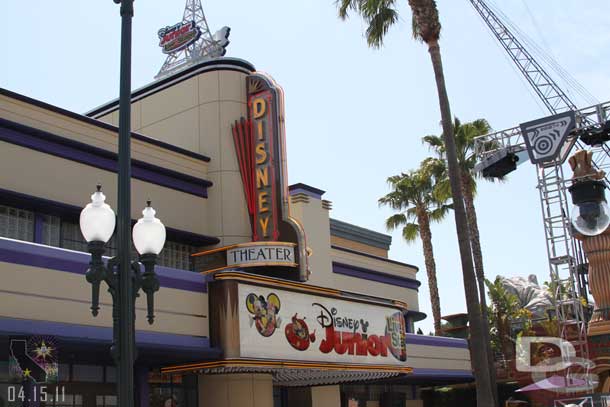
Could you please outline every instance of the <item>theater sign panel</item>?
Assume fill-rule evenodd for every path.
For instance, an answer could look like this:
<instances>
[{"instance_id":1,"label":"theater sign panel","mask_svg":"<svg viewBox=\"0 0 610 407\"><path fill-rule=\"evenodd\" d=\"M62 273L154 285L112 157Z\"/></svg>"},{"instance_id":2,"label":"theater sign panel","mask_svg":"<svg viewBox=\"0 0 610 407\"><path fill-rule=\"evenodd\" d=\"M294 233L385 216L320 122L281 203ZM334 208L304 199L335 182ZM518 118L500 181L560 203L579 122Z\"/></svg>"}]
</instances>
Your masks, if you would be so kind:
<instances>
[{"instance_id":1,"label":"theater sign panel","mask_svg":"<svg viewBox=\"0 0 610 407\"><path fill-rule=\"evenodd\" d=\"M238 288L238 299L240 342L240 353L241 357L349 363L402 365L406 362L405 325L402 311L392 308L301 293L279 289L245 284L240 284Z\"/></svg>"},{"instance_id":2,"label":"theater sign panel","mask_svg":"<svg viewBox=\"0 0 610 407\"><path fill-rule=\"evenodd\" d=\"M216 281L210 284L210 302L215 305L210 322L213 345L223 348L225 359L270 360L331 363L339 366L370 365L400 368L406 367L407 357L405 339L406 335L403 305L334 290L236 272L223 272L215 276Z\"/></svg>"}]
</instances>

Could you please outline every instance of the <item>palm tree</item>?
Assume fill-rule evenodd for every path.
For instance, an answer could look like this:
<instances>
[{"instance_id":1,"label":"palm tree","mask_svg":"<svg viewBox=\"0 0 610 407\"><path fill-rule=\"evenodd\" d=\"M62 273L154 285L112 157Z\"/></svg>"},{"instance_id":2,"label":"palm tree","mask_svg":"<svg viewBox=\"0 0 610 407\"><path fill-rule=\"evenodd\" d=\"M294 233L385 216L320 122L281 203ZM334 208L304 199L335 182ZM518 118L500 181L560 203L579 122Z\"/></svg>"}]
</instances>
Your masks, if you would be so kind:
<instances>
[{"instance_id":1,"label":"palm tree","mask_svg":"<svg viewBox=\"0 0 610 407\"><path fill-rule=\"evenodd\" d=\"M468 222L475 270L478 284L480 302L484 321L488 320L485 289L485 277L479 231L474 199L476 192L476 179L481 174L475 171L476 157L474 153L474 141L476 137L489 133L492 129L486 119L480 119L463 124L455 117L453 128L457 152L457 157L462 185L462 190ZM446 152L445 144L442 136L428 135L422 139L437 155L443 164ZM440 185L448 188L448 181ZM487 180L494 181L492 177Z\"/></svg>"},{"instance_id":2,"label":"palm tree","mask_svg":"<svg viewBox=\"0 0 610 407\"><path fill-rule=\"evenodd\" d=\"M428 281L434 324L435 335L441 335L441 314L436 272L436 264L434 258L430 223L442 220L450 208L443 200L439 200L434 193L435 187L434 177L424 164L420 169L387 178L392 191L378 200L381 205L387 205L399 212L389 217L386 221L386 226L390 231L402 227L402 236L408 243L416 240L418 236L421 238Z\"/></svg>"},{"instance_id":3,"label":"palm tree","mask_svg":"<svg viewBox=\"0 0 610 407\"><path fill-rule=\"evenodd\" d=\"M449 101L446 89L439 44L441 26L435 0L407 0L412 12L412 25L414 38L426 44L431 58L439 100L450 182L462 269L467 309L469 317L471 334L471 350L471 359L474 370L478 407L488 407L497 405L497 397L495 397L495 384L490 371L489 350L489 342L485 340L477 283L473 265L467 217L465 211L455 143L453 135L452 120ZM340 18L346 19L350 9L360 14L368 25L366 32L367 41L370 46L380 47L390 27L398 21L398 13L396 9L397 0L337 0Z\"/></svg>"},{"instance_id":4,"label":"palm tree","mask_svg":"<svg viewBox=\"0 0 610 407\"><path fill-rule=\"evenodd\" d=\"M463 124L456 116L453 126L462 189L469 228L472 251L480 299L484 338L485 342L493 343L490 336L489 316L485 291L486 283L477 217L474 202L474 197L476 193L476 179L481 174L475 171L476 157L474 150L474 141L476 137L489 133L492 129L486 119L480 119ZM437 188L441 189L443 194L449 194L450 185L446 176L447 172L445 163L446 149L443 136L429 135L423 138L423 142L436 152L438 159L434 161L438 178L445 177L445 181L439 181ZM495 378L495 369L492 345L487 350L488 363L490 367L490 374ZM488 149L494 146L489 144ZM494 181L492 177L487 180Z\"/></svg>"}]
</instances>

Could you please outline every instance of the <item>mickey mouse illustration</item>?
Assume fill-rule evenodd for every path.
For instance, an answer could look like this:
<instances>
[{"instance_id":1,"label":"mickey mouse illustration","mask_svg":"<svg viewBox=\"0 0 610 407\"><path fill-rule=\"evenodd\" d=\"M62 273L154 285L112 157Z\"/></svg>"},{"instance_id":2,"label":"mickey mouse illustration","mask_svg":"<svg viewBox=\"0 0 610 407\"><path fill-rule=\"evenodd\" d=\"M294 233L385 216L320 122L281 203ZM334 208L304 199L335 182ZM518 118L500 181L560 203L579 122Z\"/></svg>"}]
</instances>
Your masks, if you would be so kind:
<instances>
[{"instance_id":1,"label":"mickey mouse illustration","mask_svg":"<svg viewBox=\"0 0 610 407\"><path fill-rule=\"evenodd\" d=\"M275 331L275 329L281 325L281 320L278 315L281 305L279 297L273 293L269 294L266 299L263 295L258 295L251 293L246 297L246 306L251 315L251 323L255 325L257 330L262 336L267 337L271 336Z\"/></svg>"}]
</instances>

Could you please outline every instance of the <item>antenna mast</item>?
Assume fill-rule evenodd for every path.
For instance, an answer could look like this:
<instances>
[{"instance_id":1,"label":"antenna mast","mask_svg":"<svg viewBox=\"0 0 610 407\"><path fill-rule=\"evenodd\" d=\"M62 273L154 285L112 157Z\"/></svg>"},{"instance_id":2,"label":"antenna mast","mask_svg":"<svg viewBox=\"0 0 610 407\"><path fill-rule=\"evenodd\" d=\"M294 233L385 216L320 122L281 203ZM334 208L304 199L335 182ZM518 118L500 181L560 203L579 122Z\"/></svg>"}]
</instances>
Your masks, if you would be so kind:
<instances>
[{"instance_id":1,"label":"antenna mast","mask_svg":"<svg viewBox=\"0 0 610 407\"><path fill-rule=\"evenodd\" d=\"M160 45L164 53L168 54L166 60L155 79L159 79L170 75L202 61L221 57L225 55L229 40L230 28L225 26L212 35L202 7L201 0L187 0L182 21L174 26L163 28L159 30Z\"/></svg>"}]
</instances>

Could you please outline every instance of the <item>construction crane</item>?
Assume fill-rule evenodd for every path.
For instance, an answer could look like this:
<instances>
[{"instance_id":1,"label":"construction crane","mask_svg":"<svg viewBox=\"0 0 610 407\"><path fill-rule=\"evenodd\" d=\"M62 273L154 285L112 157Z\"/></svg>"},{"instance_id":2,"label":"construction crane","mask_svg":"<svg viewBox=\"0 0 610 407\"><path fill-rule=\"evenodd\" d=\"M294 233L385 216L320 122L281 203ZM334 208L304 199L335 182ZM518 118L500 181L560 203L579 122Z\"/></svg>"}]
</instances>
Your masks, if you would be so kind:
<instances>
[{"instance_id":1,"label":"construction crane","mask_svg":"<svg viewBox=\"0 0 610 407\"><path fill-rule=\"evenodd\" d=\"M539 190L551 280L557 288L555 294L556 314L559 326L560 337L573 345L579 358L588 359L587 324L588 317L580 298L587 298L587 266L580 242L573 238L569 215L569 204L566 192L567 187L562 165L575 144L582 149L586 143L592 147L594 166L599 169L608 168L610 152L605 143L608 139L608 125L607 118L610 112L610 102L578 110L573 102L505 24L483 0L469 0L549 112L554 115L559 113L572 111L576 113L576 129L567 139L559 156L551 161L537 164L537 186ZM515 169L520 155L526 151L526 144L520 126L482 136L475 141L475 151L478 163L477 168L487 176L501 176ZM568 377L572 374L568 368ZM565 360L567 366L570 360Z\"/></svg>"}]
</instances>

